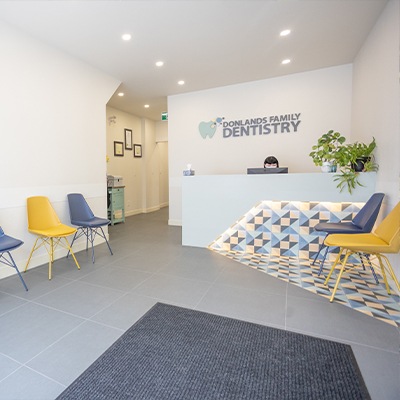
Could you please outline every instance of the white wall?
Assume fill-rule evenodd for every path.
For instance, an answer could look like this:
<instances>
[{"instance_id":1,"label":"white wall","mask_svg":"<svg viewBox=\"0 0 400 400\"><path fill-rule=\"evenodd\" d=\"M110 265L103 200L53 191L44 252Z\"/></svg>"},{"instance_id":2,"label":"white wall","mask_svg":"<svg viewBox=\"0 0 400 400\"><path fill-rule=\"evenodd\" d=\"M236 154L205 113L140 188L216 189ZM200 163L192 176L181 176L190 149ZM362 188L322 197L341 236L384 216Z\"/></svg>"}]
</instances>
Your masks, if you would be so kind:
<instances>
[{"instance_id":1,"label":"white wall","mask_svg":"<svg viewBox=\"0 0 400 400\"><path fill-rule=\"evenodd\" d=\"M36 236L27 232L26 197L40 195L48 196L63 223L70 223L66 195L76 191L84 194L96 215L106 216L106 175L105 105L119 84L117 80L98 71L1 23L0 28L0 46L2 53L0 68L1 151L0 162L0 224L7 234L23 240L26 244L13 252L16 263L23 269ZM38 250L31 262L31 267L48 262L48 254ZM13 273L13 269L0 265L0 278Z\"/></svg>"},{"instance_id":2,"label":"white wall","mask_svg":"<svg viewBox=\"0 0 400 400\"><path fill-rule=\"evenodd\" d=\"M376 154L379 167L377 178L377 190L386 194L384 202L384 210L380 217L381 220L400 200L400 99L399 70L400 6L398 1L392 0L386 6L375 26L368 37L354 62L353 85L353 104L352 127L354 139L367 141L374 135L378 144ZM400 254L391 257L392 265L400 276Z\"/></svg>"},{"instance_id":3,"label":"white wall","mask_svg":"<svg viewBox=\"0 0 400 400\"><path fill-rule=\"evenodd\" d=\"M156 141L157 143L162 142L167 142L168 140L168 121L157 121L156 124Z\"/></svg>"},{"instance_id":4,"label":"white wall","mask_svg":"<svg viewBox=\"0 0 400 400\"><path fill-rule=\"evenodd\" d=\"M107 169L108 174L122 176L125 187L125 215L127 216L154 211L168 205L168 146L167 142L157 140L166 136L165 129L168 124L159 125L153 121L141 118L114 108L107 106L107 154L108 158ZM124 149L124 157L114 156L114 141L124 142L124 129L132 129L132 143L142 145L142 158L133 157L133 150ZM115 116L114 120L109 119Z\"/></svg>"},{"instance_id":5,"label":"white wall","mask_svg":"<svg viewBox=\"0 0 400 400\"><path fill-rule=\"evenodd\" d=\"M400 124L399 63L400 9L399 2L394 0L389 2L367 39L354 62L353 75L353 84L352 125L353 139L368 142L375 136L377 142L376 159L379 165L377 189L387 194L385 200L392 208L399 200L400 156Z\"/></svg>"},{"instance_id":6,"label":"white wall","mask_svg":"<svg viewBox=\"0 0 400 400\"><path fill-rule=\"evenodd\" d=\"M308 155L319 136L331 129L337 130L346 136L350 137L351 112L352 70L351 64L330 68L271 79L168 97L169 170L170 178L170 207L169 224L174 225L181 225L181 197L182 171L190 162L196 174L245 174L247 167L261 167L266 156L275 155L283 166L288 166L290 172L319 172ZM201 137L198 127L200 122L222 117L227 121L286 114L301 113L301 122L296 133L272 133L265 135L223 138L222 125L218 128L212 139Z\"/></svg>"},{"instance_id":7,"label":"white wall","mask_svg":"<svg viewBox=\"0 0 400 400\"><path fill-rule=\"evenodd\" d=\"M145 212L149 212L154 211L160 208L159 199L159 191L160 187L159 182L159 175L160 167L156 141L156 135L155 122L146 119L142 119L142 138L143 144L144 170L145 175L144 177L145 187L143 193L144 196Z\"/></svg>"},{"instance_id":8,"label":"white wall","mask_svg":"<svg viewBox=\"0 0 400 400\"><path fill-rule=\"evenodd\" d=\"M159 191L160 197L159 202L160 200L160 207L164 207L169 205L169 181L168 176L169 178L168 165L168 142L157 142L157 146L159 157L160 169L159 174L160 172L160 183L159 181L160 186Z\"/></svg>"}]
</instances>

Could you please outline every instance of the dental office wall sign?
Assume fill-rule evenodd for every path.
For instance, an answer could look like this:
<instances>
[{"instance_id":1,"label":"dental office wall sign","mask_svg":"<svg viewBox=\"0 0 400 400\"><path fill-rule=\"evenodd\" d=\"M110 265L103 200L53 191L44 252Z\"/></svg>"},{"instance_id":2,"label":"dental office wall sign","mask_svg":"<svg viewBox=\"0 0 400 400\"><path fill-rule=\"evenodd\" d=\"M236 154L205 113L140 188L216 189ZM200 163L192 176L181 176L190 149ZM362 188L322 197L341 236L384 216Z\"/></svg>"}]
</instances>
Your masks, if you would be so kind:
<instances>
[{"instance_id":1,"label":"dental office wall sign","mask_svg":"<svg viewBox=\"0 0 400 400\"><path fill-rule=\"evenodd\" d=\"M293 113L289 114L273 115L246 119L226 121L224 117L216 117L215 119L208 121L203 121L199 123L199 133L205 140L208 136L211 140L217 131L221 133L224 139L243 137L266 136L272 134L297 133L301 122L301 113Z\"/></svg>"}]
</instances>

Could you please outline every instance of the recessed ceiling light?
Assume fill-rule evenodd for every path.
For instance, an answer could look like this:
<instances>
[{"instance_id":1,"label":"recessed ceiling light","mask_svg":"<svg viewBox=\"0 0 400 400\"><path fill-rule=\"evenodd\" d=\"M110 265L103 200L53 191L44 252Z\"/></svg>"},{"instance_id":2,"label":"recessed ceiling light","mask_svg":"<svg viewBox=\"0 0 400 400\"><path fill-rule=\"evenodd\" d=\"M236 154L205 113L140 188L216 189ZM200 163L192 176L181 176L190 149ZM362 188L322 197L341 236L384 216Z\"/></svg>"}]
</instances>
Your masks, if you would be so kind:
<instances>
[{"instance_id":1,"label":"recessed ceiling light","mask_svg":"<svg viewBox=\"0 0 400 400\"><path fill-rule=\"evenodd\" d=\"M292 61L289 59L284 59L282 62L282 64L288 64Z\"/></svg>"},{"instance_id":2,"label":"recessed ceiling light","mask_svg":"<svg viewBox=\"0 0 400 400\"><path fill-rule=\"evenodd\" d=\"M158 67L160 67L164 65L164 62L162 61L158 61L154 64Z\"/></svg>"},{"instance_id":3,"label":"recessed ceiling light","mask_svg":"<svg viewBox=\"0 0 400 400\"><path fill-rule=\"evenodd\" d=\"M124 34L123 33L122 38L124 41L128 41L131 40L131 36L132 38L131 34Z\"/></svg>"},{"instance_id":4,"label":"recessed ceiling light","mask_svg":"<svg viewBox=\"0 0 400 400\"><path fill-rule=\"evenodd\" d=\"M146 104L145 103L144 108L149 108L149 106L150 105Z\"/></svg>"},{"instance_id":5,"label":"recessed ceiling light","mask_svg":"<svg viewBox=\"0 0 400 400\"><path fill-rule=\"evenodd\" d=\"M291 32L291 30L290 29L286 29L280 32L280 36L286 36L290 34Z\"/></svg>"},{"instance_id":6,"label":"recessed ceiling light","mask_svg":"<svg viewBox=\"0 0 400 400\"><path fill-rule=\"evenodd\" d=\"M123 97L124 95L124 93L123 92L119 92L118 95L119 97Z\"/></svg>"},{"instance_id":7,"label":"recessed ceiling light","mask_svg":"<svg viewBox=\"0 0 400 400\"><path fill-rule=\"evenodd\" d=\"M179 82L178 80L178 85L184 85L185 83L185 81L181 80Z\"/></svg>"}]
</instances>

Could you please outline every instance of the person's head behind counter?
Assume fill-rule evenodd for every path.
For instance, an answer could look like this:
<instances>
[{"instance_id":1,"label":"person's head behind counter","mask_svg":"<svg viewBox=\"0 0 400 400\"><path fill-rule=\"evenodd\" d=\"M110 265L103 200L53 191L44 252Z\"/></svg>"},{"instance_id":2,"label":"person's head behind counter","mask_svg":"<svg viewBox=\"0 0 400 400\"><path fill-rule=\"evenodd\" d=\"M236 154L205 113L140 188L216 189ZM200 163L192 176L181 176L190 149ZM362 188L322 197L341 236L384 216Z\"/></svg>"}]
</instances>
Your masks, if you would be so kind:
<instances>
[{"instance_id":1,"label":"person's head behind counter","mask_svg":"<svg viewBox=\"0 0 400 400\"><path fill-rule=\"evenodd\" d=\"M269 156L265 159L264 164L264 168L279 168L279 163L276 157L272 156Z\"/></svg>"}]
</instances>

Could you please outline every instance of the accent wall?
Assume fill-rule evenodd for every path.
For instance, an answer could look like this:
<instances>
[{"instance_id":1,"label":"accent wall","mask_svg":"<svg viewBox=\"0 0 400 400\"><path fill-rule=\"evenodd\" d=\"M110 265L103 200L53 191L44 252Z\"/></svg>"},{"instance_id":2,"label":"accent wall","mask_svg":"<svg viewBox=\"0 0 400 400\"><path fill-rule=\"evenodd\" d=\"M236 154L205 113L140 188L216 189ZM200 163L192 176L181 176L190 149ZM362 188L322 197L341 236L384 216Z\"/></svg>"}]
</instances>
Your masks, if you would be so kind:
<instances>
[{"instance_id":1,"label":"accent wall","mask_svg":"<svg viewBox=\"0 0 400 400\"><path fill-rule=\"evenodd\" d=\"M262 167L264 159L269 155L277 156L281 166L288 166L291 173L300 172L318 172L319 168L315 167L308 154L320 135L331 129L338 131L350 138L351 115L352 65L334 67L269 79L168 97L169 127L169 141L170 205L169 224L174 225L181 225L181 190L183 169L190 163L196 175L246 174L248 167ZM215 133L211 136L202 135L198 125L215 121Z\"/></svg>"}]
</instances>

